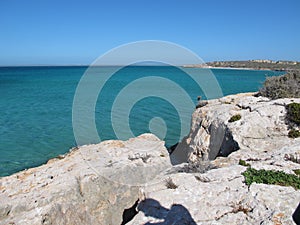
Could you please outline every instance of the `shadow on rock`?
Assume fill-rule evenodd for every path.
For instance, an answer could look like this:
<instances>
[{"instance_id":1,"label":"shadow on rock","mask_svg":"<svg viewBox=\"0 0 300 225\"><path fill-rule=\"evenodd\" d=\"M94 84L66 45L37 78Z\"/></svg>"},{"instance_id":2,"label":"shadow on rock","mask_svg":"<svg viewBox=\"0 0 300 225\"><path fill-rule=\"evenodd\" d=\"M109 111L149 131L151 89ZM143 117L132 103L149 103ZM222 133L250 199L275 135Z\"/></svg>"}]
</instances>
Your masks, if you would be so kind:
<instances>
[{"instance_id":1,"label":"shadow on rock","mask_svg":"<svg viewBox=\"0 0 300 225\"><path fill-rule=\"evenodd\" d=\"M300 202L298 206L293 214L293 218L294 222L298 225L300 225Z\"/></svg>"},{"instance_id":2,"label":"shadow on rock","mask_svg":"<svg viewBox=\"0 0 300 225\"><path fill-rule=\"evenodd\" d=\"M139 203L138 210L144 212L145 216L149 216L158 219L165 220L161 222L150 223L152 222L148 222L144 225L197 225L195 221L193 219L189 212L183 205L177 204L173 204L170 209L168 209L162 206L157 200L151 199L146 199Z\"/></svg>"}]
</instances>

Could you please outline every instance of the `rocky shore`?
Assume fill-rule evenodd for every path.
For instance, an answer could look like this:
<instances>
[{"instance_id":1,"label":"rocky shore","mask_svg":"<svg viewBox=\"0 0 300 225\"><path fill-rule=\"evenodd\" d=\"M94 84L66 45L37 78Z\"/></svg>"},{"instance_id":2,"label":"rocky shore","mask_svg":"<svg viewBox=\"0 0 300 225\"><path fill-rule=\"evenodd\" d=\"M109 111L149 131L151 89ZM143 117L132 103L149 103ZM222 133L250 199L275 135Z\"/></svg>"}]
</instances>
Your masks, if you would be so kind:
<instances>
[{"instance_id":1,"label":"rocky shore","mask_svg":"<svg viewBox=\"0 0 300 225\"><path fill-rule=\"evenodd\" d=\"M263 97L256 97L254 93L245 93L208 101L196 109L193 114L190 133L177 147L170 156L163 142L151 134L145 134L127 141L107 141L94 145L88 145L73 149L70 153L51 160L47 164L11 175L0 179L0 224L101 224L106 225L127 224L131 225L144 224L272 224L293 224L292 215L300 200L300 190L290 186L274 185L254 182L250 185L246 184L244 172L248 169L282 171L286 174L295 175L300 168L300 138L293 139L288 137L289 126L286 122L286 105L292 102L300 103L300 98L290 98L273 100Z\"/></svg>"}]
</instances>

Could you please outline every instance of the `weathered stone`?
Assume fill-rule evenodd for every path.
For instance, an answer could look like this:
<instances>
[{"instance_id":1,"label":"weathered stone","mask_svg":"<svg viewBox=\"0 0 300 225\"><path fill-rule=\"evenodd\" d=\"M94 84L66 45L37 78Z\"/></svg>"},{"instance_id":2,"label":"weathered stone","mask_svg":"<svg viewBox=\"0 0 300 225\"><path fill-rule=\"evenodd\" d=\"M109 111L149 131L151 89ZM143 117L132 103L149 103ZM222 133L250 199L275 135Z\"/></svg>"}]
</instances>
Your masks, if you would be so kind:
<instances>
[{"instance_id":1,"label":"weathered stone","mask_svg":"<svg viewBox=\"0 0 300 225\"><path fill-rule=\"evenodd\" d=\"M238 165L240 159L245 160L252 168L282 171L295 175L294 170L300 169L297 159L300 154L300 139L291 139L287 137L288 127L285 122L285 105L293 101L298 103L300 99L279 99L274 101L261 97L254 97L252 92L224 97L220 99L208 101L208 104L195 110L193 115L190 134L180 143L171 155L173 162L189 162L189 164L182 164L176 166L166 174L160 176L160 183L150 186L144 187L143 191L146 201L140 202L139 212L129 224L133 225L149 223L156 224L172 224L169 218L170 213L174 217L172 222L183 219L189 220L191 224L277 224L293 224L292 215L300 200L300 191L289 187L254 183L249 187L245 185L242 173L247 168ZM172 208L174 204L182 207L189 214L173 214ZM165 179L171 179L177 187L176 189L166 188ZM227 122L235 114L241 115L241 119L232 123ZM201 170L193 167L193 165L205 165L212 170ZM216 157L221 155L229 157Z\"/></svg>"},{"instance_id":2,"label":"weathered stone","mask_svg":"<svg viewBox=\"0 0 300 225\"><path fill-rule=\"evenodd\" d=\"M259 184L252 184L249 189L244 183L244 177L240 174L247 168L236 165L232 166L211 170L203 174L195 174L177 173L168 176L177 186L176 190L168 188L163 181L167 177L161 177L161 182L151 186L144 187L145 200L140 202L138 207L139 213L127 224L132 225L140 225L148 223L178 224L176 221L191 221L187 224L251 224L284 224L293 224L291 217L298 204L300 197L300 191L296 191L291 187L285 187L273 185ZM174 205L176 205L181 213L175 213ZM172 220L169 219L172 214Z\"/></svg>"},{"instance_id":3,"label":"weathered stone","mask_svg":"<svg viewBox=\"0 0 300 225\"><path fill-rule=\"evenodd\" d=\"M145 134L136 138L125 141L105 141L99 144L83 146L58 159L51 160L45 165L20 172L8 177L4 177L0 179L0 224L7 224L11 223L18 224L96 224L110 225L121 224L124 209L131 207L139 197L139 186L149 183L161 172L165 170L171 166L167 151L162 141L150 134Z\"/></svg>"},{"instance_id":4,"label":"weathered stone","mask_svg":"<svg viewBox=\"0 0 300 225\"><path fill-rule=\"evenodd\" d=\"M288 126L285 120L286 110L284 106L292 102L300 102L300 99L284 99L270 100L264 97L254 97L254 93L246 93L244 94L232 95L224 97L220 99L210 100L206 106L196 109L192 117L192 122L190 134L179 144L174 152L173 158L178 158L177 161L182 162L187 159L188 161L193 162L200 160L214 159L219 155L226 156L239 149L251 149L251 151L275 151L294 142L288 136ZM241 115L241 119L235 122L229 123L228 120L233 116L238 114ZM177 156L178 152L187 154Z\"/></svg>"}]
</instances>

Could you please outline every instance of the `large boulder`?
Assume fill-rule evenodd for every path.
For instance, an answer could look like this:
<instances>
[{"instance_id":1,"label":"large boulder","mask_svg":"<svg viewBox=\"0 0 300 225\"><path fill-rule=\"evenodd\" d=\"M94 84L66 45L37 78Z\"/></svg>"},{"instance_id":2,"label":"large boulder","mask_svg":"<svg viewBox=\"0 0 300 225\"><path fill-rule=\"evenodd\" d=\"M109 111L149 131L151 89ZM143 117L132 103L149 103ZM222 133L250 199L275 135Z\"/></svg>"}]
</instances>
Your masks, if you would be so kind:
<instances>
[{"instance_id":1,"label":"large boulder","mask_svg":"<svg viewBox=\"0 0 300 225\"><path fill-rule=\"evenodd\" d=\"M139 198L139 187L151 182L160 172L165 170L171 166L167 151L163 142L153 135L149 134L145 134L136 138L125 141L105 141L99 144L83 146L75 149L68 154L51 160L46 164L39 167L26 170L0 179L0 224L28 224L32 225L37 224L97 224L110 225L121 224L124 210L130 208Z\"/></svg>"}]
</instances>

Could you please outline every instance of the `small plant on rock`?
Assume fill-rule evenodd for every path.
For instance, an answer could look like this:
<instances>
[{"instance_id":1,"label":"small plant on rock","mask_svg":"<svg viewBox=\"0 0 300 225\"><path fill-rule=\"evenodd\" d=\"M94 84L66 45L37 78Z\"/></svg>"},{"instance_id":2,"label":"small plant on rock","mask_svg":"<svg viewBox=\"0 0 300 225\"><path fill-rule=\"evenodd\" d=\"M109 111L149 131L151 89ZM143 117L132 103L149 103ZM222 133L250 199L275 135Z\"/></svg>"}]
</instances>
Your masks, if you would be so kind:
<instances>
[{"instance_id":1,"label":"small plant on rock","mask_svg":"<svg viewBox=\"0 0 300 225\"><path fill-rule=\"evenodd\" d=\"M291 138L296 138L300 137L300 131L299 130L291 129L288 133L288 137Z\"/></svg>"},{"instance_id":2,"label":"small plant on rock","mask_svg":"<svg viewBox=\"0 0 300 225\"><path fill-rule=\"evenodd\" d=\"M295 125L300 125L300 103L291 103L286 106L287 112L287 117L288 121L297 124Z\"/></svg>"},{"instance_id":3,"label":"small plant on rock","mask_svg":"<svg viewBox=\"0 0 300 225\"><path fill-rule=\"evenodd\" d=\"M296 175L300 176L300 169L296 169L294 170L293 170Z\"/></svg>"},{"instance_id":4,"label":"small plant on rock","mask_svg":"<svg viewBox=\"0 0 300 225\"><path fill-rule=\"evenodd\" d=\"M248 163L246 163L246 161L241 159L239 161L239 165L247 167L252 166Z\"/></svg>"},{"instance_id":5,"label":"small plant on rock","mask_svg":"<svg viewBox=\"0 0 300 225\"><path fill-rule=\"evenodd\" d=\"M237 121L241 119L241 115L239 114L237 114L233 116L227 121L231 123Z\"/></svg>"},{"instance_id":6,"label":"small plant on rock","mask_svg":"<svg viewBox=\"0 0 300 225\"><path fill-rule=\"evenodd\" d=\"M241 174L245 177L245 183L249 186L253 183L258 183L269 184L285 186L291 186L295 188L296 189L300 189L300 177L296 175L292 174L287 174L282 171L266 170L262 169L258 170L248 167L246 171Z\"/></svg>"}]
</instances>

